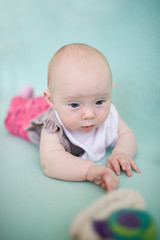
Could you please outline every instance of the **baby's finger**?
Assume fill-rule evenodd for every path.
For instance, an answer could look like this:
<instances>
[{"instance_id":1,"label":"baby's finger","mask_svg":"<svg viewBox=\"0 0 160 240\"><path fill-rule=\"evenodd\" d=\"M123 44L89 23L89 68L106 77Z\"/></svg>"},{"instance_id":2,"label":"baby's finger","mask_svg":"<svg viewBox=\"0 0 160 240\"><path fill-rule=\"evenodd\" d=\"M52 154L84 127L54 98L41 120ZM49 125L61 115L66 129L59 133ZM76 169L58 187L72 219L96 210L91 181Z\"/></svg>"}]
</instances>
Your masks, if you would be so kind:
<instances>
[{"instance_id":1,"label":"baby's finger","mask_svg":"<svg viewBox=\"0 0 160 240\"><path fill-rule=\"evenodd\" d=\"M107 163L107 167L111 169L117 173L117 175L120 175L120 168L119 164L117 160L114 160L112 163L112 165L108 160Z\"/></svg>"},{"instance_id":2,"label":"baby's finger","mask_svg":"<svg viewBox=\"0 0 160 240\"><path fill-rule=\"evenodd\" d=\"M109 179L105 182L106 184L106 188L109 192L113 190L112 182L111 179Z\"/></svg>"},{"instance_id":3,"label":"baby's finger","mask_svg":"<svg viewBox=\"0 0 160 240\"><path fill-rule=\"evenodd\" d=\"M113 164L114 171L118 174L116 175L120 175L120 166L118 161L116 159Z\"/></svg>"},{"instance_id":4,"label":"baby's finger","mask_svg":"<svg viewBox=\"0 0 160 240\"><path fill-rule=\"evenodd\" d=\"M138 168L136 164L132 159L131 162L131 166L135 172L140 173L142 172L138 169Z\"/></svg>"},{"instance_id":5,"label":"baby's finger","mask_svg":"<svg viewBox=\"0 0 160 240\"><path fill-rule=\"evenodd\" d=\"M120 164L121 166L123 171L126 171L127 176L130 177L132 175L130 163L129 162L122 159L120 160Z\"/></svg>"},{"instance_id":6,"label":"baby's finger","mask_svg":"<svg viewBox=\"0 0 160 240\"><path fill-rule=\"evenodd\" d=\"M106 164L107 166L107 167L114 171L114 169L112 165L108 160Z\"/></svg>"},{"instance_id":7,"label":"baby's finger","mask_svg":"<svg viewBox=\"0 0 160 240\"><path fill-rule=\"evenodd\" d=\"M102 188L106 189L106 185L104 181L101 185Z\"/></svg>"},{"instance_id":8,"label":"baby's finger","mask_svg":"<svg viewBox=\"0 0 160 240\"><path fill-rule=\"evenodd\" d=\"M128 163L127 166L126 173L129 178L132 174L131 167Z\"/></svg>"},{"instance_id":9,"label":"baby's finger","mask_svg":"<svg viewBox=\"0 0 160 240\"><path fill-rule=\"evenodd\" d=\"M106 176L104 179L106 187L106 188L109 192L113 190L117 187L118 184L116 180L109 176L110 177Z\"/></svg>"},{"instance_id":10,"label":"baby's finger","mask_svg":"<svg viewBox=\"0 0 160 240\"><path fill-rule=\"evenodd\" d=\"M126 160L120 159L119 164L120 164L123 171L126 171L127 169L127 162L125 161Z\"/></svg>"}]
</instances>

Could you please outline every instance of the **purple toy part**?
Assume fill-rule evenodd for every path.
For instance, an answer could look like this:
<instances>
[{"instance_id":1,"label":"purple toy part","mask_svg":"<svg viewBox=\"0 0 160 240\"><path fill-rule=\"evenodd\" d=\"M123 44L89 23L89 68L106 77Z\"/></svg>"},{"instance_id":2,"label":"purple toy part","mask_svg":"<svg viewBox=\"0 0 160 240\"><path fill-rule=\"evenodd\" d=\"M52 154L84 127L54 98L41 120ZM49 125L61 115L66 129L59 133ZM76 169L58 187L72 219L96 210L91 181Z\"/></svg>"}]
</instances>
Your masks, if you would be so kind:
<instances>
[{"instance_id":1,"label":"purple toy part","mask_svg":"<svg viewBox=\"0 0 160 240\"><path fill-rule=\"evenodd\" d=\"M141 226L141 222L137 216L136 213L132 212L123 212L119 214L118 218L118 222L125 227L130 228L136 228Z\"/></svg>"},{"instance_id":2,"label":"purple toy part","mask_svg":"<svg viewBox=\"0 0 160 240\"><path fill-rule=\"evenodd\" d=\"M102 238L111 237L112 235L111 231L107 223L107 222L102 220L101 222L100 220L98 221L99 220L95 221L97 220L93 221L92 225L93 224L94 231L95 230Z\"/></svg>"}]
</instances>

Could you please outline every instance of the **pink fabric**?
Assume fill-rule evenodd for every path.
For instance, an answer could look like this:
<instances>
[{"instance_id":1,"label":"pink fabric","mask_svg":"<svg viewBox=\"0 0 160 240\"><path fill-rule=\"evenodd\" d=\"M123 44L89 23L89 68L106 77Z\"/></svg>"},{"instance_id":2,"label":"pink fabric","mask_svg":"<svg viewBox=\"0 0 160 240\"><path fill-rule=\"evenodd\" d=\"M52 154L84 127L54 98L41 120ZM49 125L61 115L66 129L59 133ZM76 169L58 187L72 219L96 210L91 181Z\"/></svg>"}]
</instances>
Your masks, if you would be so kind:
<instances>
[{"instance_id":1,"label":"pink fabric","mask_svg":"<svg viewBox=\"0 0 160 240\"><path fill-rule=\"evenodd\" d=\"M19 97L14 97L11 101L7 115L6 119L5 120L5 125L9 132L14 135L21 137L29 141L28 134L27 130L26 129L29 125L30 124L30 120L34 118L40 114L44 112L50 107L44 97L33 97L28 99L23 97L17 96Z\"/></svg>"}]
</instances>

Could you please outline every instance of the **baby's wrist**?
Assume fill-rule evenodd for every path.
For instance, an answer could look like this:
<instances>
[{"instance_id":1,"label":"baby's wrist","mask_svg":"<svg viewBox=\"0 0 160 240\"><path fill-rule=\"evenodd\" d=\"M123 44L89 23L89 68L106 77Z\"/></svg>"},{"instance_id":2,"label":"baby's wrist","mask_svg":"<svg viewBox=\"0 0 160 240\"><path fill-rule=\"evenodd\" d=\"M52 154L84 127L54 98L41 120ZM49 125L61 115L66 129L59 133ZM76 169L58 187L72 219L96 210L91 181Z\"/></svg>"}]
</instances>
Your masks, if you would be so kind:
<instances>
[{"instance_id":1,"label":"baby's wrist","mask_svg":"<svg viewBox=\"0 0 160 240\"><path fill-rule=\"evenodd\" d=\"M95 163L91 163L88 167L86 172L85 179L85 180L90 181L90 175L91 169L94 165L95 168L96 164Z\"/></svg>"},{"instance_id":2,"label":"baby's wrist","mask_svg":"<svg viewBox=\"0 0 160 240\"><path fill-rule=\"evenodd\" d=\"M126 151L119 149L115 149L117 150L113 150L111 155L125 155L130 156Z\"/></svg>"}]
</instances>

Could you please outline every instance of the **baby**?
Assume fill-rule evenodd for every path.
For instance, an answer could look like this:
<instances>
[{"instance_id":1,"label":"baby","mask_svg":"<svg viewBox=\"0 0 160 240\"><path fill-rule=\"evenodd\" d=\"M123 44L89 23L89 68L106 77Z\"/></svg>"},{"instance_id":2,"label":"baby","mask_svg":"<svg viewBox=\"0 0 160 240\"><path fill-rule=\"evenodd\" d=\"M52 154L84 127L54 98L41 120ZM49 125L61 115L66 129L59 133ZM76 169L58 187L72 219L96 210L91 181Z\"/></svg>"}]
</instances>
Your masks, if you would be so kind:
<instances>
[{"instance_id":1,"label":"baby","mask_svg":"<svg viewBox=\"0 0 160 240\"><path fill-rule=\"evenodd\" d=\"M126 172L127 176L131 176L131 169L138 173L140 172L133 159L136 152L136 141L134 133L120 117L116 109L112 103L112 78L110 69L107 61L103 54L97 50L85 44L71 44L63 47L53 56L49 64L48 73L48 90L44 90L44 97L33 97L31 88L26 88L21 91L19 95L12 100L5 124L7 128L12 134L20 136L36 144L40 147L40 159L43 171L48 177L69 181L89 181L94 183L109 191L115 189L119 183L119 179L115 174L120 175L121 169ZM95 163L105 156L106 148L110 146L114 149L108 158L105 166L100 166ZM18 122L17 127L14 125Z\"/></svg>"}]
</instances>

